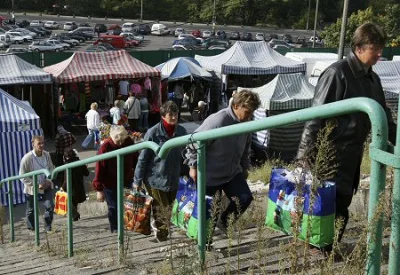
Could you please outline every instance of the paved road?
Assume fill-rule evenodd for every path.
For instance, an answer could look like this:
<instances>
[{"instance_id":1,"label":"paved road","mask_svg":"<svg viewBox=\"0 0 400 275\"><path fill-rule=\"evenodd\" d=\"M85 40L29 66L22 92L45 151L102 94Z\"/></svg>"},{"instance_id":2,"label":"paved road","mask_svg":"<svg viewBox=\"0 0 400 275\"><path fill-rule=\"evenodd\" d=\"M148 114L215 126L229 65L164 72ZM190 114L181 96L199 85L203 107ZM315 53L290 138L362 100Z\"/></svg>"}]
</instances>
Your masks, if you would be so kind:
<instances>
[{"instance_id":1,"label":"paved road","mask_svg":"<svg viewBox=\"0 0 400 275\"><path fill-rule=\"evenodd\" d=\"M52 20L59 22L61 29L65 22L72 21L76 22L77 24L87 22L94 26L97 23L102 23L107 25L114 24L119 24L121 25L126 22L139 23L137 19L133 20L129 19L122 20L120 19L112 18L105 20L105 18L92 18L82 17L62 16L58 17L55 15L46 15L40 16L37 14L29 13L25 15L16 12L15 17L17 21L21 21L25 20L30 21L35 20L39 20L43 21ZM262 28L258 27L247 26L217 25L216 28L217 30L221 29L227 32L233 31L246 32L252 32L253 36L258 32L263 32L267 34L277 34L280 36L284 34L289 34L295 37L304 36L308 38L312 35L312 31L288 29L280 29L269 27ZM172 43L176 38L172 35L159 37L157 36L149 35L145 37L146 40L142 46L135 48L135 50L157 50L171 47ZM159 22L166 25L169 29L174 30L178 27L182 27L188 32L198 29L201 30L212 30L212 25L207 26L206 24L193 24L182 22ZM91 43L89 42L84 45L73 50L85 50ZM4 12L0 12L0 14L9 18L12 17L5 12ZM146 20L143 22L150 25L157 22ZM17 45L19 46L14 45L11 47L28 47L26 42L23 46ZM62 32L62 30L56 30L55 33Z\"/></svg>"}]
</instances>

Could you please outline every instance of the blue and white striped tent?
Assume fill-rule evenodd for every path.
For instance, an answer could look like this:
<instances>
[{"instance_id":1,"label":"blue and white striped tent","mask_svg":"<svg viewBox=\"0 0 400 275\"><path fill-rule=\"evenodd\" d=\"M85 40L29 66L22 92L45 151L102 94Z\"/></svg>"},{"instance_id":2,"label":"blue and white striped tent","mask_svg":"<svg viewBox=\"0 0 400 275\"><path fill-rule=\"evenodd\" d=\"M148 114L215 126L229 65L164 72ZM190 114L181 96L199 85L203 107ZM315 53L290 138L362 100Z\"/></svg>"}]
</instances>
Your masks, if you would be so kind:
<instances>
[{"instance_id":1,"label":"blue and white striped tent","mask_svg":"<svg viewBox=\"0 0 400 275\"><path fill-rule=\"evenodd\" d=\"M0 85L30 84L41 84L52 83L51 75L36 66L25 61L19 57L15 55L11 54L0 54Z\"/></svg>"},{"instance_id":2,"label":"blue and white striped tent","mask_svg":"<svg viewBox=\"0 0 400 275\"><path fill-rule=\"evenodd\" d=\"M17 175L19 172L20 161L24 155L32 149L31 144L32 137L35 135L42 135L43 131L40 127L40 119L39 117L28 103L17 99L8 94L4 90L0 89L0 180L12 176ZM13 181L13 204L20 204L25 202L25 197L23 193L23 185L21 181ZM7 196L8 188L7 186L3 186L0 190L0 205L8 205L8 200Z\"/></svg>"},{"instance_id":3,"label":"blue and white striped tent","mask_svg":"<svg viewBox=\"0 0 400 275\"><path fill-rule=\"evenodd\" d=\"M283 74L302 72L306 72L306 63L295 61L285 57L271 48L265 41L255 42L237 41L231 48L216 56L205 56L195 55L195 59L199 61L200 65L207 70L212 70L218 73L223 74L254 75Z\"/></svg>"}]
</instances>

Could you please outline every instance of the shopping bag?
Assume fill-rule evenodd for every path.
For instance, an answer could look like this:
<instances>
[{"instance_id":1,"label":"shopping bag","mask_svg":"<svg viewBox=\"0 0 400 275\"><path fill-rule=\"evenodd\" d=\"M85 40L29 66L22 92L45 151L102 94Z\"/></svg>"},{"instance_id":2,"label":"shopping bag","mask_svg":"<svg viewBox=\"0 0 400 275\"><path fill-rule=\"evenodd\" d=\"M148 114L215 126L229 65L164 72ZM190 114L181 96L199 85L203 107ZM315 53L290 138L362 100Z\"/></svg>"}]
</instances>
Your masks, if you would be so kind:
<instances>
[{"instance_id":1,"label":"shopping bag","mask_svg":"<svg viewBox=\"0 0 400 275\"><path fill-rule=\"evenodd\" d=\"M193 211L195 205L196 195L197 194L196 190L196 186L192 179L184 177L180 177L178 187L176 198L173 205L171 219L172 224L180 228L187 230L188 223Z\"/></svg>"},{"instance_id":2,"label":"shopping bag","mask_svg":"<svg viewBox=\"0 0 400 275\"><path fill-rule=\"evenodd\" d=\"M266 219L265 223L269 228L283 232L290 235L298 235L300 239L305 240L309 237L308 242L317 247L323 247L333 243L334 235L336 187L333 182L325 181L317 189L312 199L311 182L309 173L295 173L283 168L277 168L272 170L269 189Z\"/></svg>"},{"instance_id":3,"label":"shopping bag","mask_svg":"<svg viewBox=\"0 0 400 275\"><path fill-rule=\"evenodd\" d=\"M197 193L195 203L192 214L188 222L187 231L187 236L193 239L198 239L199 214L198 209L198 205L197 200L198 202ZM212 237L213 228L212 221L212 214L211 216L212 204L213 198L209 196L205 196L206 210L206 238L208 239Z\"/></svg>"},{"instance_id":4,"label":"shopping bag","mask_svg":"<svg viewBox=\"0 0 400 275\"><path fill-rule=\"evenodd\" d=\"M151 216L151 209L153 198L140 192L131 192L125 197L124 208L124 224L126 229L135 232L142 234L147 235L151 234L150 220Z\"/></svg>"},{"instance_id":5,"label":"shopping bag","mask_svg":"<svg viewBox=\"0 0 400 275\"><path fill-rule=\"evenodd\" d=\"M62 191L57 191L55 197L55 205L54 212L55 214L64 216L68 213L67 212L68 195L66 192Z\"/></svg>"}]
</instances>

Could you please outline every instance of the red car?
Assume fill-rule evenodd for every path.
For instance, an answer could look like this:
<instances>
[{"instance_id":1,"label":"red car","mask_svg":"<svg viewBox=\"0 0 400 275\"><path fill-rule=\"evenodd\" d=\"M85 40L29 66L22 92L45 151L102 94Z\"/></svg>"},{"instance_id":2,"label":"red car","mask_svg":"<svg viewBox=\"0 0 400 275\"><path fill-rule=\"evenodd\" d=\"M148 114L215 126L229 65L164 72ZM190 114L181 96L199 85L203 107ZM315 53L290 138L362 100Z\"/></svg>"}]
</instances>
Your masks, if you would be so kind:
<instances>
[{"instance_id":1,"label":"red car","mask_svg":"<svg viewBox=\"0 0 400 275\"><path fill-rule=\"evenodd\" d=\"M201 37L201 33L200 30L194 30L191 32L191 36L192 35L195 37Z\"/></svg>"},{"instance_id":2,"label":"red car","mask_svg":"<svg viewBox=\"0 0 400 275\"><path fill-rule=\"evenodd\" d=\"M125 47L128 48L132 47L139 46L140 42L136 40L127 38L125 38Z\"/></svg>"}]
</instances>

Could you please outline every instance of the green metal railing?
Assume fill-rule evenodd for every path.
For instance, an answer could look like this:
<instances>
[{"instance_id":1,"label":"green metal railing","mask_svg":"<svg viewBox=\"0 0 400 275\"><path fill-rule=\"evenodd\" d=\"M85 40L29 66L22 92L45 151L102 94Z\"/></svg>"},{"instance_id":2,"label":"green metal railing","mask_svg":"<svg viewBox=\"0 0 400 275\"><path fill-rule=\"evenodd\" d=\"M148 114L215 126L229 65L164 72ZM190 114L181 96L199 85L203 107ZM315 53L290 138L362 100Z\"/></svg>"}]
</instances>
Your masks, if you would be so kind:
<instances>
[{"instance_id":1,"label":"green metal railing","mask_svg":"<svg viewBox=\"0 0 400 275\"><path fill-rule=\"evenodd\" d=\"M320 106L269 117L262 120L248 122L175 138L168 141L161 147L152 142L145 142L115 151L58 167L51 173L51 178L55 178L58 172L67 170L67 192L71 195L71 168L111 158L117 157L118 171L118 235L119 253L123 253L123 175L122 171L123 163L123 155L147 148L152 150L162 158L166 157L169 151L173 148L182 146L192 142L198 142L198 192L199 214L199 234L198 239L199 257L203 267L205 260L206 229L205 188L205 167L206 141L235 135L269 129L306 121L317 118L329 118L356 112L365 112L371 121L372 139L370 146L371 170L368 220L372 221L376 213L380 194L384 191L386 176L385 164L395 168L395 177L393 189L393 201L392 232L390 244L389 275L400 274L399 264L400 228L399 222L400 218L400 128L397 129L397 144L395 148L395 155L388 153L388 127L386 115L383 109L376 101L365 98L354 98ZM380 274L382 241L382 216L380 213L378 220L374 227L375 231L368 233L368 255L366 273L375 275ZM68 255L73 257L72 214L68 210ZM48 171L36 171L28 174L5 179L0 182L7 182L36 174L44 173L48 175ZM68 208L72 209L71 200L68 200ZM9 211L11 218L12 210Z\"/></svg>"}]
</instances>

